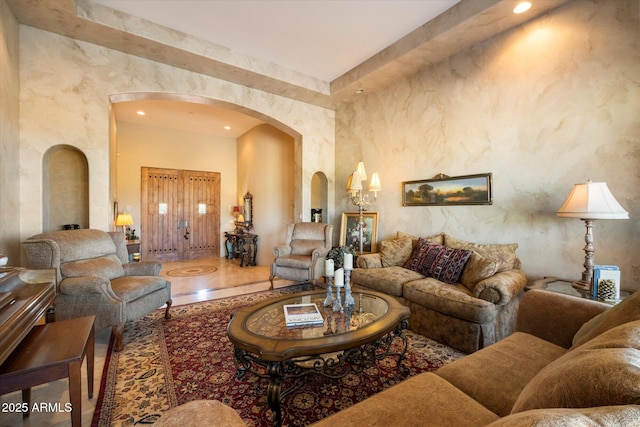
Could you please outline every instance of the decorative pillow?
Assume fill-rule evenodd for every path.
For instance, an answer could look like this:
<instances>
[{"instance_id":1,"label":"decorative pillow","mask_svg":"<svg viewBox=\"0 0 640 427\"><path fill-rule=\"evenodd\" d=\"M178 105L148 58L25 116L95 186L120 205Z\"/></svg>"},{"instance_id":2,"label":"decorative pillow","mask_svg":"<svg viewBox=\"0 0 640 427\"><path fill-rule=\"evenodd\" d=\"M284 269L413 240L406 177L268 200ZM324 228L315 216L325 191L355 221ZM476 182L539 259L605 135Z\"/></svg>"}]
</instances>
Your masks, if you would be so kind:
<instances>
[{"instance_id":1,"label":"decorative pillow","mask_svg":"<svg viewBox=\"0 0 640 427\"><path fill-rule=\"evenodd\" d=\"M489 259L482 256L473 250L471 255L465 266L461 276L460 281L466 288L473 292L478 282L494 275L497 270L497 264Z\"/></svg>"},{"instance_id":2,"label":"decorative pillow","mask_svg":"<svg viewBox=\"0 0 640 427\"><path fill-rule=\"evenodd\" d=\"M596 316L587 322L583 324L573 338L572 348L579 346L606 331L621 324L631 321L640 320L640 292L635 292L626 298L620 303Z\"/></svg>"},{"instance_id":3,"label":"decorative pillow","mask_svg":"<svg viewBox=\"0 0 640 427\"><path fill-rule=\"evenodd\" d=\"M411 238L404 238L402 239L388 240L380 242L380 253L382 265L383 267L400 266L406 262L412 254L413 247Z\"/></svg>"},{"instance_id":4,"label":"decorative pillow","mask_svg":"<svg viewBox=\"0 0 640 427\"><path fill-rule=\"evenodd\" d=\"M515 268L519 267L519 262L516 256L516 250L519 244L478 244L457 239L447 234L444 234L444 245L453 248L458 248L476 251L480 255L493 261L497 264L496 272L506 271Z\"/></svg>"},{"instance_id":5,"label":"decorative pillow","mask_svg":"<svg viewBox=\"0 0 640 427\"><path fill-rule=\"evenodd\" d=\"M640 332L640 321L626 323L603 333L584 346L570 351L545 367L527 384L518 397L512 409L512 413L541 408L583 408L601 406L637 404L640 400L640 342L636 338Z\"/></svg>"},{"instance_id":6,"label":"decorative pillow","mask_svg":"<svg viewBox=\"0 0 640 427\"><path fill-rule=\"evenodd\" d=\"M85 276L104 277L110 280L124 276L125 273L120 260L115 254L105 256L63 263L60 267L61 274L66 277L78 277Z\"/></svg>"},{"instance_id":7,"label":"decorative pillow","mask_svg":"<svg viewBox=\"0 0 640 427\"><path fill-rule=\"evenodd\" d=\"M450 248L441 245L431 244L427 239L420 239L418 248L407 262L404 267L422 274L429 277L432 277L446 283L453 284L458 282L466 263L471 255L472 251L468 250Z\"/></svg>"},{"instance_id":8,"label":"decorative pillow","mask_svg":"<svg viewBox=\"0 0 640 427\"><path fill-rule=\"evenodd\" d=\"M416 249L418 245L418 241L420 237L399 231L397 233L396 239L408 238L412 239L413 249ZM432 243L442 245L444 244L444 233L440 233L433 236L428 237L424 238Z\"/></svg>"}]
</instances>

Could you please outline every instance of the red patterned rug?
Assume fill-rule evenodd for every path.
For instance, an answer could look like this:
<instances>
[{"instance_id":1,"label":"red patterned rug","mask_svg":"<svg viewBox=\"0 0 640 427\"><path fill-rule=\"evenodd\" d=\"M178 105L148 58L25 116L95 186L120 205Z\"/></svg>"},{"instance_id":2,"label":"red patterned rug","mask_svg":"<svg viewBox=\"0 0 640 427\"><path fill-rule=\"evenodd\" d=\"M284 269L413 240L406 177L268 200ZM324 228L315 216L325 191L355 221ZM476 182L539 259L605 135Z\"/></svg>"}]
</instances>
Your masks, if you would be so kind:
<instances>
[{"instance_id":1,"label":"red patterned rug","mask_svg":"<svg viewBox=\"0 0 640 427\"><path fill-rule=\"evenodd\" d=\"M240 415L248 426L272 426L274 418L267 404L267 380L248 373L240 380L236 379L232 344L228 341L226 328L232 312L240 307L254 304L283 294L308 290L305 284L278 290L263 292L175 307L172 311L173 319L164 321L161 309L127 326L124 336L125 350L116 354L110 345L105 365L100 392L94 415L92 426L127 426L153 423L168 409L196 399L216 399L234 408ZM385 358L359 374L349 374L343 378L334 380L311 375L303 386L282 400L283 426L304 426L354 404L405 379L398 371L395 358ZM410 376L432 370L465 355L453 349L406 330L409 343L405 364Z\"/></svg>"}]
</instances>

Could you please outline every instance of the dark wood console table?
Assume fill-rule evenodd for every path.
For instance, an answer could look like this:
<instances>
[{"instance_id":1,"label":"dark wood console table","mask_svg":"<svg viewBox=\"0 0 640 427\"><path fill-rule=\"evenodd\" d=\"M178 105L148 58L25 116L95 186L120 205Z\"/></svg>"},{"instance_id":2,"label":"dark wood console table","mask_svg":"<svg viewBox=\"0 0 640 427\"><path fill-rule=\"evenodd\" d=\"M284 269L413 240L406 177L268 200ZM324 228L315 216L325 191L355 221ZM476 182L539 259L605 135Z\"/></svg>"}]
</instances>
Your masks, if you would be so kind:
<instances>
[{"instance_id":1,"label":"dark wood console table","mask_svg":"<svg viewBox=\"0 0 640 427\"><path fill-rule=\"evenodd\" d=\"M0 364L5 361L12 352L53 305L56 295L56 269L32 270L17 268L0 269L0 293L7 298L4 304L0 309Z\"/></svg>"},{"instance_id":2,"label":"dark wood console table","mask_svg":"<svg viewBox=\"0 0 640 427\"><path fill-rule=\"evenodd\" d=\"M240 258L240 268L246 265L255 267L256 263L257 247L258 235L249 233L224 232L226 240L225 245L227 258L232 259Z\"/></svg>"}]
</instances>

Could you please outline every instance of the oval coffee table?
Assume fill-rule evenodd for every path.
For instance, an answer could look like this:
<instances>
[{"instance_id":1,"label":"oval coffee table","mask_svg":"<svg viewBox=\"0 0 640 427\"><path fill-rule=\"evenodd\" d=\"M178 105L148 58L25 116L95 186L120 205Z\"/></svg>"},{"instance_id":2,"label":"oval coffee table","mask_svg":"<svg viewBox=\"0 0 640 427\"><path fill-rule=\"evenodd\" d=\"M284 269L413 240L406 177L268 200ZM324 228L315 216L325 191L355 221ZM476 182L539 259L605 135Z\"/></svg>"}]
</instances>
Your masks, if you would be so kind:
<instances>
[{"instance_id":1,"label":"oval coffee table","mask_svg":"<svg viewBox=\"0 0 640 427\"><path fill-rule=\"evenodd\" d=\"M397 366L401 372L406 373L402 365L407 347L407 339L402 335L407 326L410 311L391 296L369 290L353 292L355 307L336 313L331 307L323 307L326 291L312 291L288 295L252 306L240 309L234 313L228 327L228 336L234 347L234 357L238 380L248 372L270 380L267 393L269 408L275 413L275 425L282 425L281 399L302 385L307 375L316 374L331 378L342 378L350 372L361 372L378 360L391 356L397 357ZM287 328L285 323L283 305L315 302L324 318L324 325ZM391 345L396 337L402 342L400 351L392 351ZM287 379L292 379L293 384L281 393L282 384Z\"/></svg>"}]
</instances>

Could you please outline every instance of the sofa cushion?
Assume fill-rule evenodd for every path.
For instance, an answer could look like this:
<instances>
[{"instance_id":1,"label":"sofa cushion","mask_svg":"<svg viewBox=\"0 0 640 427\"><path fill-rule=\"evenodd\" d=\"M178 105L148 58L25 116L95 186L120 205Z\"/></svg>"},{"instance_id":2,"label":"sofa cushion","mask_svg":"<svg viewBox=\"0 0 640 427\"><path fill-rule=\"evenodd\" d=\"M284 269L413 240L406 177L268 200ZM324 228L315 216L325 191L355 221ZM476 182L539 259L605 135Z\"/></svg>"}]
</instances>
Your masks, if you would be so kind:
<instances>
[{"instance_id":1,"label":"sofa cushion","mask_svg":"<svg viewBox=\"0 0 640 427\"><path fill-rule=\"evenodd\" d=\"M308 269L311 265L311 259L309 256L301 255L288 255L284 256L281 256L275 259L274 264L280 267L285 267L301 269Z\"/></svg>"},{"instance_id":2,"label":"sofa cushion","mask_svg":"<svg viewBox=\"0 0 640 427\"><path fill-rule=\"evenodd\" d=\"M478 244L457 239L447 234L444 234L444 245L452 248L456 248L472 250L485 257L495 262L497 265L496 271L499 272L509 270L515 268L519 268L519 262L516 256L516 250L519 244Z\"/></svg>"},{"instance_id":3,"label":"sofa cushion","mask_svg":"<svg viewBox=\"0 0 640 427\"><path fill-rule=\"evenodd\" d=\"M613 307L594 317L583 325L574 336L572 348L579 346L584 343L604 332L623 323L634 320L640 320L640 292L635 292L626 298L618 304Z\"/></svg>"},{"instance_id":4,"label":"sofa cushion","mask_svg":"<svg viewBox=\"0 0 640 427\"><path fill-rule=\"evenodd\" d=\"M89 259L85 259L63 263L60 266L61 274L65 277L70 277L93 276L104 277L110 280L113 279L124 276L124 270L121 262L115 253L108 255Z\"/></svg>"},{"instance_id":5,"label":"sofa cushion","mask_svg":"<svg viewBox=\"0 0 640 427\"><path fill-rule=\"evenodd\" d=\"M468 289L473 292L477 284L478 283L483 280L494 275L497 271L497 264L493 261L479 254L473 250L471 255L465 266L459 281Z\"/></svg>"},{"instance_id":6,"label":"sofa cushion","mask_svg":"<svg viewBox=\"0 0 640 427\"><path fill-rule=\"evenodd\" d=\"M412 240L412 244L414 249L418 246L418 242L421 237L417 236L399 231L398 230L396 239L409 238ZM443 245L444 243L444 233L439 233L432 236L426 237L422 238L431 242L431 243Z\"/></svg>"},{"instance_id":7,"label":"sofa cushion","mask_svg":"<svg viewBox=\"0 0 640 427\"><path fill-rule=\"evenodd\" d=\"M156 276L125 276L111 281L111 286L115 294L127 303L134 301L144 296L165 288L166 288L168 283L164 278Z\"/></svg>"},{"instance_id":8,"label":"sofa cushion","mask_svg":"<svg viewBox=\"0 0 640 427\"><path fill-rule=\"evenodd\" d=\"M402 266L409 258L412 254L413 248L411 238L403 238L401 239L388 240L380 242L380 253L382 265L383 267L398 266Z\"/></svg>"},{"instance_id":9,"label":"sofa cushion","mask_svg":"<svg viewBox=\"0 0 640 427\"><path fill-rule=\"evenodd\" d=\"M403 295L405 299L409 301L444 314L476 323L487 323L494 322L496 317L496 305L490 302L476 298L471 295L470 291L460 284L446 285L434 278L424 278L419 280L414 280L404 285Z\"/></svg>"},{"instance_id":10,"label":"sofa cushion","mask_svg":"<svg viewBox=\"0 0 640 427\"><path fill-rule=\"evenodd\" d=\"M405 283L424 278L424 276L414 271L406 269L400 266L392 266L394 267L365 269L358 268L353 270L351 278L353 283L366 287L370 289L388 294L394 296L401 297L403 294L403 287Z\"/></svg>"},{"instance_id":11,"label":"sofa cushion","mask_svg":"<svg viewBox=\"0 0 640 427\"><path fill-rule=\"evenodd\" d=\"M487 427L535 427L568 426L635 426L640 425L640 405L627 405L623 406L604 406L589 408L581 408L577 409L569 408L547 408L522 412L510 415L492 423Z\"/></svg>"},{"instance_id":12,"label":"sofa cushion","mask_svg":"<svg viewBox=\"0 0 640 427\"><path fill-rule=\"evenodd\" d=\"M422 274L426 276L435 278L443 282L451 284L457 283L468 259L472 252L468 250L449 248L445 246L433 244L425 239L419 239L418 249L414 250L411 257L404 265L404 267Z\"/></svg>"},{"instance_id":13,"label":"sofa cushion","mask_svg":"<svg viewBox=\"0 0 640 427\"><path fill-rule=\"evenodd\" d=\"M492 345L438 369L435 373L446 380L493 412L501 416L505 416L509 414L518 396L535 375L548 364L565 354L567 350L561 347L529 334L517 332Z\"/></svg>"},{"instance_id":14,"label":"sofa cushion","mask_svg":"<svg viewBox=\"0 0 640 427\"><path fill-rule=\"evenodd\" d=\"M603 333L577 348L571 350L566 354L544 368L527 384L514 405L512 412L516 413L532 409L551 408L579 408L599 406L634 404L640 402L640 320L618 326Z\"/></svg>"},{"instance_id":15,"label":"sofa cushion","mask_svg":"<svg viewBox=\"0 0 640 427\"><path fill-rule=\"evenodd\" d=\"M411 377L402 382L360 402L345 410L340 411L315 423L312 427L332 427L337 426L346 427L365 426L369 427L414 426L426 427L433 426L482 426L497 420L498 416L441 378L432 373L425 373Z\"/></svg>"}]
</instances>

